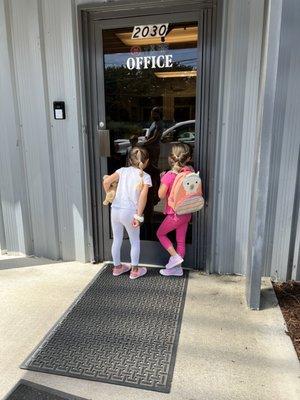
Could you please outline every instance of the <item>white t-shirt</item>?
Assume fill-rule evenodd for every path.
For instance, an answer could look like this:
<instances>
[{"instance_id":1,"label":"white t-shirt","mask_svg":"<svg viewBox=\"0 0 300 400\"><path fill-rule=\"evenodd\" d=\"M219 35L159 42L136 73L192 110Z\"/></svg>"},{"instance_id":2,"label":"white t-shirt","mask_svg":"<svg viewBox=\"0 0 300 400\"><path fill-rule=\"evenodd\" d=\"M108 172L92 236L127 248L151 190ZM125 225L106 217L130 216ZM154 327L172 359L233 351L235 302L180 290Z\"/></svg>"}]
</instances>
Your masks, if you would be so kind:
<instances>
[{"instance_id":1,"label":"white t-shirt","mask_svg":"<svg viewBox=\"0 0 300 400\"><path fill-rule=\"evenodd\" d=\"M129 209L135 211L137 210L137 207L140 193L139 186L141 182L140 169L131 166L129 167L124 167L117 170L116 172L119 176L119 179L117 188L116 195L112 203L112 207L117 208ZM143 175L143 183L151 187L152 183L151 178L149 174L144 172Z\"/></svg>"}]
</instances>

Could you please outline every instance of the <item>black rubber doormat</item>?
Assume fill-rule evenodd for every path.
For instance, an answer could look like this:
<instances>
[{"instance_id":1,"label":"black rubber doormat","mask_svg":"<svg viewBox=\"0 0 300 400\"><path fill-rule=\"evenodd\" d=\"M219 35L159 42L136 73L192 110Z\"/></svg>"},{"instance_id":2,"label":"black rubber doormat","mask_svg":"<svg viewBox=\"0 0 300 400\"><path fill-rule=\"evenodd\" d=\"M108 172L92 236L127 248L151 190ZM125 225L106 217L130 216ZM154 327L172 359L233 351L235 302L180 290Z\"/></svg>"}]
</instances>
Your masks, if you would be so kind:
<instances>
[{"instance_id":1,"label":"black rubber doormat","mask_svg":"<svg viewBox=\"0 0 300 400\"><path fill-rule=\"evenodd\" d=\"M12 390L3 400L87 400L80 397L74 396L57 390L41 385L25 380L20 380L17 384Z\"/></svg>"},{"instance_id":2,"label":"black rubber doormat","mask_svg":"<svg viewBox=\"0 0 300 400\"><path fill-rule=\"evenodd\" d=\"M112 274L111 266L108 266L98 274L27 359L21 367L30 370L110 383L163 392L170 392L187 286L188 272L185 272L183 277L163 277L154 269L149 269L146 276L130 281L128 273L115 278Z\"/></svg>"}]
</instances>

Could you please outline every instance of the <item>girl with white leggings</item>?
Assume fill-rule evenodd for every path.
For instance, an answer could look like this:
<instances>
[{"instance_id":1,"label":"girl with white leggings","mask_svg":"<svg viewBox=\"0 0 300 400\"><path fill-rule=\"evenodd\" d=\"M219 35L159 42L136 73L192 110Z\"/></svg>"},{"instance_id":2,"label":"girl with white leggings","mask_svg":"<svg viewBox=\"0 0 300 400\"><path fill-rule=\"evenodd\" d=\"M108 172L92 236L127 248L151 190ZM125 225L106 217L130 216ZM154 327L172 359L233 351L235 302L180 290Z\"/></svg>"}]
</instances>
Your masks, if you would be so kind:
<instances>
[{"instance_id":1,"label":"girl with white leggings","mask_svg":"<svg viewBox=\"0 0 300 400\"><path fill-rule=\"evenodd\" d=\"M119 168L116 172L104 179L103 184L104 190L107 192L112 183L118 182L116 194L111 207L111 222L113 234L112 255L114 265L113 272L113 276L118 276L131 270L130 275L130 279L135 279L146 274L147 268L138 268L140 252L140 225L143 221L143 213L147 200L148 190L152 185L151 179L150 175L144 172L149 160L148 151L142 148L134 147L129 154L130 167ZM124 227L128 234L131 246L131 265L122 264L120 259L121 249L123 239Z\"/></svg>"}]
</instances>

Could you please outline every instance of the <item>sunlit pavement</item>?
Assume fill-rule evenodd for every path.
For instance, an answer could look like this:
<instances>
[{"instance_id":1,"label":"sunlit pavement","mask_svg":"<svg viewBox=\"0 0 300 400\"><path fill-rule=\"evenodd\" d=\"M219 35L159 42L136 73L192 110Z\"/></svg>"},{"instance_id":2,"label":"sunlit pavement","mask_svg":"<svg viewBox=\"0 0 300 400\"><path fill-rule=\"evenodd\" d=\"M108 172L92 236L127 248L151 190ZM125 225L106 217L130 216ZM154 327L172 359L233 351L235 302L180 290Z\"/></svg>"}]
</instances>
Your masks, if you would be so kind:
<instances>
[{"instance_id":1,"label":"sunlit pavement","mask_svg":"<svg viewBox=\"0 0 300 400\"><path fill-rule=\"evenodd\" d=\"M210 400L257 399L295 400L300 398L300 369L298 360L290 339L285 333L285 325L268 278L263 280L263 309L259 311L251 311L247 309L244 298L245 281L243 277L207 275L196 272L190 274L187 296L172 386L171 394L164 394L114 385L21 370L19 366L42 338L100 269L101 265L84 264L76 262L57 263L50 260L31 257L14 257L0 256L0 341L0 399L22 378L66 392L94 400L163 399Z\"/></svg>"}]
</instances>

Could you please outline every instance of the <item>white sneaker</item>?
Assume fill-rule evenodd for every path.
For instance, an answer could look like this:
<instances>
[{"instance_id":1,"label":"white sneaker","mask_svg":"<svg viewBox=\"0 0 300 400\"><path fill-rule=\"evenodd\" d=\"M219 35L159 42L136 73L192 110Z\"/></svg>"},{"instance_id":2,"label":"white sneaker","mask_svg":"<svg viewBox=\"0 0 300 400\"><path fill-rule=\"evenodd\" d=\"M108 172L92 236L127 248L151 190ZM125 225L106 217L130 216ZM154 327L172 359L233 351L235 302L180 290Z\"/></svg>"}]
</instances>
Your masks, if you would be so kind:
<instances>
[{"instance_id":1,"label":"white sneaker","mask_svg":"<svg viewBox=\"0 0 300 400\"><path fill-rule=\"evenodd\" d=\"M176 254L176 255L170 257L169 261L166 265L165 267L168 269L172 268L180 264L184 261L182 257L180 255Z\"/></svg>"},{"instance_id":2,"label":"white sneaker","mask_svg":"<svg viewBox=\"0 0 300 400\"><path fill-rule=\"evenodd\" d=\"M159 272L161 275L166 276L182 276L183 274L183 270L181 266L176 266L176 267L165 269L160 269Z\"/></svg>"},{"instance_id":3,"label":"white sneaker","mask_svg":"<svg viewBox=\"0 0 300 400\"><path fill-rule=\"evenodd\" d=\"M130 279L136 279L143 276L147 273L147 268L145 267L139 267L138 269L134 271L132 269L130 275Z\"/></svg>"}]
</instances>

